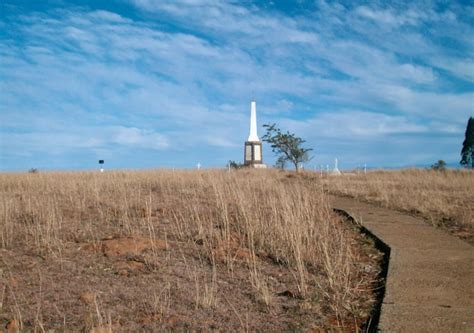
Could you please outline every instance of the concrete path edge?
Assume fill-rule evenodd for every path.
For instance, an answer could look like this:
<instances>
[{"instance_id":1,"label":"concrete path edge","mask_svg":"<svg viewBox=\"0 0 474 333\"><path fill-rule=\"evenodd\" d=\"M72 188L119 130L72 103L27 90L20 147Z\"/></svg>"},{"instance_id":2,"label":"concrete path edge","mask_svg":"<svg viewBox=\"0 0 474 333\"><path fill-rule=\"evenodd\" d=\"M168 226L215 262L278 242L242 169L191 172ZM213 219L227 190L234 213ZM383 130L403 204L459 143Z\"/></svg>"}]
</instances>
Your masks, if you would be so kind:
<instances>
[{"instance_id":1,"label":"concrete path edge","mask_svg":"<svg viewBox=\"0 0 474 333\"><path fill-rule=\"evenodd\" d=\"M362 328L365 332L372 333L379 332L378 327L382 310L382 307L385 294L386 284L390 259L390 254L391 250L389 246L373 233L359 222L359 221L346 210L339 208L333 208L333 211L357 227L361 233L365 234L374 241L374 245L379 251L383 253L383 257L381 263L381 270L378 276L380 282L375 291L377 300L368 320Z\"/></svg>"}]
</instances>

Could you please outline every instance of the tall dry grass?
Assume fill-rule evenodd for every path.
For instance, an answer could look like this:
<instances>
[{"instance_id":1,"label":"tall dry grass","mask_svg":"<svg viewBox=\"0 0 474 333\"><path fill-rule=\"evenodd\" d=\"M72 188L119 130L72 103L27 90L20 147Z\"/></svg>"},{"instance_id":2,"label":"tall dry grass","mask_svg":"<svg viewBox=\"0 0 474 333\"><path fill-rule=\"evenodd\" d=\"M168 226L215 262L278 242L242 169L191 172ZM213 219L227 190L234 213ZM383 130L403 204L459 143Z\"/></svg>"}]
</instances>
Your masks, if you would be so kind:
<instances>
[{"instance_id":1,"label":"tall dry grass","mask_svg":"<svg viewBox=\"0 0 474 333\"><path fill-rule=\"evenodd\" d=\"M111 235L145 235L153 239L171 239L187 242L199 242L206 250L206 259L211 266L222 258L228 270L232 270L238 259L246 260L248 275L257 296L265 304L270 304L275 291L269 290L265 275L261 271L259 261L262 254L291 271L297 284L299 297L309 299L323 295L326 306L339 317L356 315L359 299L367 297L367 290L361 287L361 269L354 252L354 237L332 212L322 188L298 178L289 179L275 171L170 171L157 171L96 173L92 172L66 173L0 174L0 247L8 249L20 245L30 247L43 256L61 256L64 245L69 242L97 241ZM202 281L196 276L196 304L212 307L217 301L214 269L211 280ZM162 234L159 224L166 220L172 225L167 234ZM333 185L345 189L349 188L342 181L334 181ZM226 250L236 247L240 252ZM161 219L151 218L160 213Z\"/></svg>"},{"instance_id":2,"label":"tall dry grass","mask_svg":"<svg viewBox=\"0 0 474 333\"><path fill-rule=\"evenodd\" d=\"M392 171L375 171L364 174L355 174L338 177L326 177L323 181L327 186L328 191L338 194L346 195L367 201L374 202L386 207L405 211L423 216L434 225L443 225L463 227L472 230L474 226L474 172L467 170L452 170L440 171L415 169Z\"/></svg>"}]
</instances>

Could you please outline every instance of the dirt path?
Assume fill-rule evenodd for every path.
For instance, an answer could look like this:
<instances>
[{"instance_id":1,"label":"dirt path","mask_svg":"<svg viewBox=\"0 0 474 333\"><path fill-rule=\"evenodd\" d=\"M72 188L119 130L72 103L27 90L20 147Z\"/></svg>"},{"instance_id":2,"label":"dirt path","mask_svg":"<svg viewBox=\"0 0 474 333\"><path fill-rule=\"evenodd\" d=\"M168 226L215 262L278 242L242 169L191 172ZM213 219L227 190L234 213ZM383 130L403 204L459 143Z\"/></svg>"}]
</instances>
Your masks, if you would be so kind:
<instances>
[{"instance_id":1,"label":"dirt path","mask_svg":"<svg viewBox=\"0 0 474 333\"><path fill-rule=\"evenodd\" d=\"M333 207L344 210L391 248L385 295L379 325L381 332L474 332L474 247L448 234L429 225L422 220L402 213L378 207L348 198L332 197Z\"/></svg>"}]
</instances>

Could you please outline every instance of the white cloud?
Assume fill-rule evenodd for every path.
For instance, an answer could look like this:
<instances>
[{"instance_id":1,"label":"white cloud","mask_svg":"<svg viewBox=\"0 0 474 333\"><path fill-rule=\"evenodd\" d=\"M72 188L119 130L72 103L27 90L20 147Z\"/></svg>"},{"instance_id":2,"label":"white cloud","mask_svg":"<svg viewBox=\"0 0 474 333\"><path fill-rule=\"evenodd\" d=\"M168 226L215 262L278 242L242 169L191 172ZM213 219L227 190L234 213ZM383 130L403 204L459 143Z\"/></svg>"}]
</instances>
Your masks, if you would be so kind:
<instances>
[{"instance_id":1,"label":"white cloud","mask_svg":"<svg viewBox=\"0 0 474 333\"><path fill-rule=\"evenodd\" d=\"M459 80L472 80L472 42L464 36L473 29L461 21L458 8L436 13L430 6L380 7L369 5L354 8L335 3L320 3L316 11L309 16L293 17L280 12L263 10L257 6L226 2L192 1L187 2L134 0L136 7L148 12L138 21L111 12L80 9L35 13L7 23L9 31L22 37L0 39L1 106L4 111L0 118L8 128L21 128L26 134L11 134L24 145L39 149L37 141L64 151L68 146L86 149L113 145L151 149L214 149L218 147L237 148L245 138L248 125L248 101L256 96L259 107L259 123L276 122L301 130L312 140L318 139L313 133L342 140L351 137L365 138L426 133L433 130L443 133L455 131L464 125L466 117L472 114L473 92L457 92L446 71ZM441 38L452 38L462 51L439 46L432 34ZM434 23L445 25L445 30L435 26L426 32L420 27ZM95 128L106 128L107 137L90 133ZM164 27L163 21L182 29L174 31ZM444 122L449 131L432 124ZM92 134L86 139L82 139L82 133ZM56 134L62 143L54 143Z\"/></svg>"},{"instance_id":2,"label":"white cloud","mask_svg":"<svg viewBox=\"0 0 474 333\"><path fill-rule=\"evenodd\" d=\"M360 111L361 110L337 110L339 111L325 112L319 114L313 118L302 121L286 120L284 123L295 132L314 139L319 138L328 138L345 140L356 139L363 139L381 137L393 134L419 134L428 132L430 128L426 125L416 124L407 117L401 116L393 116L380 113Z\"/></svg>"},{"instance_id":3,"label":"white cloud","mask_svg":"<svg viewBox=\"0 0 474 333\"><path fill-rule=\"evenodd\" d=\"M452 73L456 76L463 79L467 81L474 82L474 59L463 59L441 58L436 58L436 57L432 60L435 65Z\"/></svg>"},{"instance_id":4,"label":"white cloud","mask_svg":"<svg viewBox=\"0 0 474 333\"><path fill-rule=\"evenodd\" d=\"M364 18L372 20L377 23L383 25L387 25L391 27L399 27L405 25L417 25L428 20L437 20L438 13L431 11L427 12L418 8L414 7L406 9L398 13L394 8L390 7L382 9L365 6L359 6L354 11L355 14Z\"/></svg>"},{"instance_id":5,"label":"white cloud","mask_svg":"<svg viewBox=\"0 0 474 333\"><path fill-rule=\"evenodd\" d=\"M133 128L118 127L116 128L112 128L111 138L110 141L119 144L134 147L138 147L156 149L160 149L167 148L169 145L167 138L163 135L149 130L145 130L132 127Z\"/></svg>"},{"instance_id":6,"label":"white cloud","mask_svg":"<svg viewBox=\"0 0 474 333\"><path fill-rule=\"evenodd\" d=\"M162 150L169 147L169 143L168 138L164 135L153 131L135 128L130 128L119 126L89 127L80 127L70 126L65 128L53 131L36 131L24 133L3 133L2 140L9 143L9 151L16 153L46 153L61 154L76 149L91 150L95 149L106 148L110 145L113 144L129 148L137 148L155 150Z\"/></svg>"}]
</instances>

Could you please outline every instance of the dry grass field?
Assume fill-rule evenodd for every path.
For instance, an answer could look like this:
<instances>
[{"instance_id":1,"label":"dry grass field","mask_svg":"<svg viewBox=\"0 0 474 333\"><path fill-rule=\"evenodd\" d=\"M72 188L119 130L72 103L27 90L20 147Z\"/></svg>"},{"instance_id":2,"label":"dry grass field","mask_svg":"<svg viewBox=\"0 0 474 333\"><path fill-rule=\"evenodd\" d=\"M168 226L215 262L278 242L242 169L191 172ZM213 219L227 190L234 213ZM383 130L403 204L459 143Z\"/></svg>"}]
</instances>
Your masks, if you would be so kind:
<instances>
[{"instance_id":1,"label":"dry grass field","mask_svg":"<svg viewBox=\"0 0 474 333\"><path fill-rule=\"evenodd\" d=\"M442 171L411 169L394 171L373 171L366 174L352 174L339 177L330 176L316 179L321 179L330 193L348 196L361 200L378 204L384 207L400 210L423 217L430 223L448 230L457 236L474 244L474 172L467 170L450 170Z\"/></svg>"},{"instance_id":2,"label":"dry grass field","mask_svg":"<svg viewBox=\"0 0 474 333\"><path fill-rule=\"evenodd\" d=\"M300 177L289 177L284 173L270 170L208 171L164 171L2 174L0 181L0 330L49 332L53 331L112 332L167 331L305 331L321 332L331 330L357 332L369 317L373 305L381 255L367 238L332 212L322 186Z\"/></svg>"}]
</instances>

